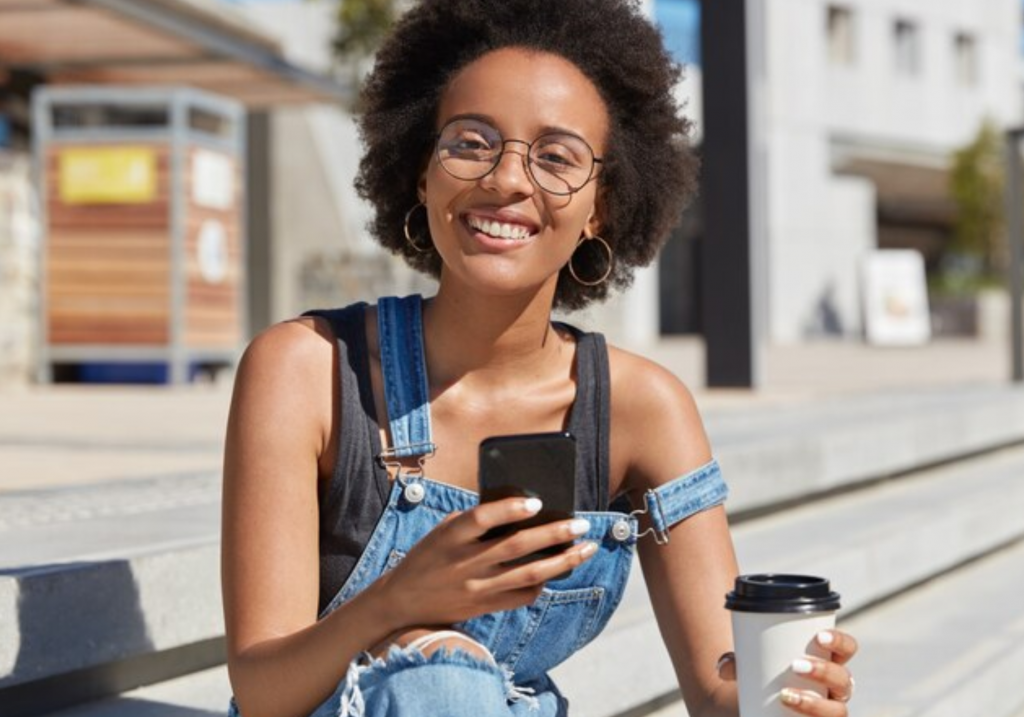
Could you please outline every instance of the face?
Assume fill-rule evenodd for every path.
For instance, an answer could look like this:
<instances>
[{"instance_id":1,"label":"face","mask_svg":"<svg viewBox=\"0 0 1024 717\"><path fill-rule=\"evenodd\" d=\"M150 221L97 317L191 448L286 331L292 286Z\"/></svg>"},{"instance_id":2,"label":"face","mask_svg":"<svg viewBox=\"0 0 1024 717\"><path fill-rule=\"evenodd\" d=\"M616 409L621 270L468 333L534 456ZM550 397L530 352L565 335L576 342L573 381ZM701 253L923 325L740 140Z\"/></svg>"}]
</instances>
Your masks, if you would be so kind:
<instances>
[{"instance_id":1,"label":"face","mask_svg":"<svg viewBox=\"0 0 1024 717\"><path fill-rule=\"evenodd\" d=\"M595 163L592 178L584 183L590 150L597 159L605 153L609 123L607 109L594 84L574 65L560 56L515 48L493 51L465 67L451 82L440 101L437 129L456 128L442 139L440 155L446 158L443 167L435 151L420 181L419 193L427 208L433 242L443 261L441 283L463 285L483 294L506 295L547 289L553 294L558 272L569 260L581 236L599 234L596 176L601 166ZM502 147L506 148L492 171L477 179L459 178L484 173L492 164L477 158ZM532 162L533 176L526 165L528 151Z\"/></svg>"}]
</instances>

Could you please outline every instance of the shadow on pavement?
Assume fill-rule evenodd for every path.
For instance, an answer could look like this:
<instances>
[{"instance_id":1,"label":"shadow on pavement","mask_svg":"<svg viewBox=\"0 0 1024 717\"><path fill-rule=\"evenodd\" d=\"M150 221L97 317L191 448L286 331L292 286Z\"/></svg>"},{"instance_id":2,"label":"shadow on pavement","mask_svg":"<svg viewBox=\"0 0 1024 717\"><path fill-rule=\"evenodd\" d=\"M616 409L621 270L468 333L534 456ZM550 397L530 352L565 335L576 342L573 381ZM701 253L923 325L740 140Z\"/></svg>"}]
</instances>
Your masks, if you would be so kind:
<instances>
[{"instance_id":1,"label":"shadow on pavement","mask_svg":"<svg viewBox=\"0 0 1024 717\"><path fill-rule=\"evenodd\" d=\"M205 709L169 704L162 702L124 697L112 700L106 700L95 704L66 710L49 715L46 717L96 717L101 714L105 717L223 717L227 712L227 707L219 712Z\"/></svg>"},{"instance_id":2,"label":"shadow on pavement","mask_svg":"<svg viewBox=\"0 0 1024 717\"><path fill-rule=\"evenodd\" d=\"M17 632L13 635L5 630L4 643L0 648L0 697L5 715L38 714L121 692L137 678L127 658L152 653L154 648L148 633L137 584L127 560L98 561L31 566L0 570L0 581L17 580L13 590L0 590L0 621L7 623L12 607L17 615ZM17 595L15 605L2 605L2 593Z\"/></svg>"}]
</instances>

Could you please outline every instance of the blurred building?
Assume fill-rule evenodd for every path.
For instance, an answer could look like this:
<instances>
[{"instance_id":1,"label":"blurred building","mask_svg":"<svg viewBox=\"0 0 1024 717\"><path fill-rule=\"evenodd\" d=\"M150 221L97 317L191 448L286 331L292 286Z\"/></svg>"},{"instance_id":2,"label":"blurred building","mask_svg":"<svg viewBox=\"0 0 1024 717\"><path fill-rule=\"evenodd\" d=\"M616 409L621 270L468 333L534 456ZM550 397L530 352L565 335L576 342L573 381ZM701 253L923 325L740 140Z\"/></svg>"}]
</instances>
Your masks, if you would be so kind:
<instances>
[{"instance_id":1,"label":"blurred building","mask_svg":"<svg viewBox=\"0 0 1024 717\"><path fill-rule=\"evenodd\" d=\"M337 305L383 293L429 290L429 283L377 248L365 230L371 212L352 190L361 149L345 90L366 67L339 67L330 50L336 8L333 0L35 0L31 3L0 0L0 335L0 366L25 363L25 337L33 333L32 295L37 277L32 260L34 208L28 170L31 89L43 83L132 85L186 84L238 99L249 109L249 325L255 330L314 306ZM764 47L762 92L756 98L758 143L767 175L763 198L766 220L761 302L770 340L789 343L823 335L857 337L861 331L859 265L866 252L879 247L913 247L932 258L948 239L955 211L947 190L950 153L970 140L986 117L1000 127L1021 123L1024 113L1021 0L763 0L765 24L754 29ZM655 267L639 272L632 291L573 320L598 326L618 340L641 344L663 333L700 333L701 227L699 200L689 211ZM670 50L688 67L678 95L696 124L695 145L701 138L700 0L645 0L644 6L663 31Z\"/></svg>"},{"instance_id":2,"label":"blurred building","mask_svg":"<svg viewBox=\"0 0 1024 717\"><path fill-rule=\"evenodd\" d=\"M40 269L40 217L46 213L39 200L32 174L32 91L45 85L87 85L110 89L110 96L130 97L137 87L194 87L241 103L256 117L270 107L313 102L339 102L351 95L339 82L286 59L274 37L263 32L235 8L214 0L33 0L0 2L0 383L23 383L34 371L34 347L45 341L38 300L46 283L46 272ZM119 111L106 101L86 111L74 121L91 132L90 142L105 142L100 127L112 111L122 120L130 120L131 111ZM264 154L258 132L249 147L248 207L260 209L263 203L260 160ZM258 242L250 253L247 274L254 277L266 276L265 257ZM261 298L263 290L258 283L251 295ZM104 303L99 296L92 304Z\"/></svg>"},{"instance_id":3,"label":"blurred building","mask_svg":"<svg viewBox=\"0 0 1024 717\"><path fill-rule=\"evenodd\" d=\"M861 331L860 265L866 253L876 248L916 248L932 263L949 240L956 211L947 189L951 153L969 141L986 118L1002 128L1024 120L1021 0L764 0L766 22L762 28L764 94L756 99L765 167L766 264L761 266L766 334L774 342L793 342L821 336L860 337ZM280 319L312 304L335 303L375 293L416 289L418 279L379 255L363 231L369 212L350 191L360 151L351 117L338 107L303 107L274 112L274 181L283 185L274 206L273 319ZM643 343L663 333L700 333L701 224L698 200L653 269L639 272L632 291L574 319L599 326L618 340ZM291 0L233 0L268 33L276 33L288 53L321 68L329 68L334 3ZM699 148L701 133L700 1L696 0L645 0L645 8L662 30L670 49L687 68L678 96L695 123L694 144Z\"/></svg>"},{"instance_id":4,"label":"blurred building","mask_svg":"<svg viewBox=\"0 0 1024 717\"><path fill-rule=\"evenodd\" d=\"M948 188L951 153L971 140L986 118L1002 129L1024 120L1024 63L1022 59L1022 2L1011 0L764 0L764 27L753 28L764 48L762 96L754 97L758 137L766 170L764 205L767 266L762 267L767 334L775 342L793 342L820 335L859 336L861 329L859 266L866 252L876 248L914 248L933 264L949 240L956 211ZM689 288L699 277L700 220L691 216L666 257L676 262L671 272L662 271L662 304L671 312L694 305L697 294ZM685 40L693 23L673 19L696 10L696 0L653 0L654 16L662 22L670 47L696 47L696 39ZM674 330L698 330L699 310L677 315ZM674 278L680 283L677 291L664 284Z\"/></svg>"}]
</instances>

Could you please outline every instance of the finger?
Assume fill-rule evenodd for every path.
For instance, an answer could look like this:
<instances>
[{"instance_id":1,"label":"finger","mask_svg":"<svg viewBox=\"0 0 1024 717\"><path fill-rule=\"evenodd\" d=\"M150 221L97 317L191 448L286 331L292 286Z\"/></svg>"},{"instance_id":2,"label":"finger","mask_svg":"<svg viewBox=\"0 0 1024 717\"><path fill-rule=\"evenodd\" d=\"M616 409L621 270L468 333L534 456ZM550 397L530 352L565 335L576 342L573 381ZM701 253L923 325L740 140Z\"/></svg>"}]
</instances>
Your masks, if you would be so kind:
<instances>
[{"instance_id":1,"label":"finger","mask_svg":"<svg viewBox=\"0 0 1024 717\"><path fill-rule=\"evenodd\" d=\"M792 711L801 714L809 715L813 717L848 717L849 713L846 704L832 700L825 699L816 693L811 691L786 688L780 692L780 699L783 704Z\"/></svg>"},{"instance_id":2,"label":"finger","mask_svg":"<svg viewBox=\"0 0 1024 717\"><path fill-rule=\"evenodd\" d=\"M597 553L597 542L586 541L573 546L554 556L530 562L523 565L509 568L487 582L487 589L495 591L508 591L540 585L580 565Z\"/></svg>"},{"instance_id":3,"label":"finger","mask_svg":"<svg viewBox=\"0 0 1024 717\"><path fill-rule=\"evenodd\" d=\"M846 668L836 663L810 658L801 658L793 661L791 668L794 673L815 681L823 685L825 694L829 695L830 699L845 703L853 696L852 677Z\"/></svg>"},{"instance_id":4,"label":"finger","mask_svg":"<svg viewBox=\"0 0 1024 717\"><path fill-rule=\"evenodd\" d=\"M483 503L465 512L450 521L449 528L464 540L480 538L492 528L526 519L538 513L544 505L538 498L514 497Z\"/></svg>"},{"instance_id":5,"label":"finger","mask_svg":"<svg viewBox=\"0 0 1024 717\"><path fill-rule=\"evenodd\" d=\"M845 664L857 653L859 646L855 638L847 633L839 630L823 630L816 635L816 642L823 648L831 652L833 662L840 664Z\"/></svg>"},{"instance_id":6,"label":"finger","mask_svg":"<svg viewBox=\"0 0 1024 717\"><path fill-rule=\"evenodd\" d=\"M548 548L570 542L589 532L591 526L589 521L581 518L559 521L517 531L513 535L496 540L483 555L487 559L499 563L510 562Z\"/></svg>"}]
</instances>

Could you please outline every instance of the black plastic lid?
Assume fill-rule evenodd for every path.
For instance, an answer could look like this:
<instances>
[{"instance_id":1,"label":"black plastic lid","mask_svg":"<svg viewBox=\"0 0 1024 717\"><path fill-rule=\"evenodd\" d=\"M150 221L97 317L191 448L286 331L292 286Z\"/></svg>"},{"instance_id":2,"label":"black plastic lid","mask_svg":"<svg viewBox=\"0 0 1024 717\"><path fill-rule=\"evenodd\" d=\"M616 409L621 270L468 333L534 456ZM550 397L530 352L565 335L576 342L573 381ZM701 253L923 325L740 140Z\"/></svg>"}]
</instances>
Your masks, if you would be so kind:
<instances>
[{"instance_id":1,"label":"black plastic lid","mask_svg":"<svg viewBox=\"0 0 1024 717\"><path fill-rule=\"evenodd\" d=\"M756 574L736 577L734 590L726 595L726 608L734 611L764 613L807 613L828 612L838 610L840 606L840 595L832 591L828 580L820 577L782 574Z\"/></svg>"}]
</instances>

